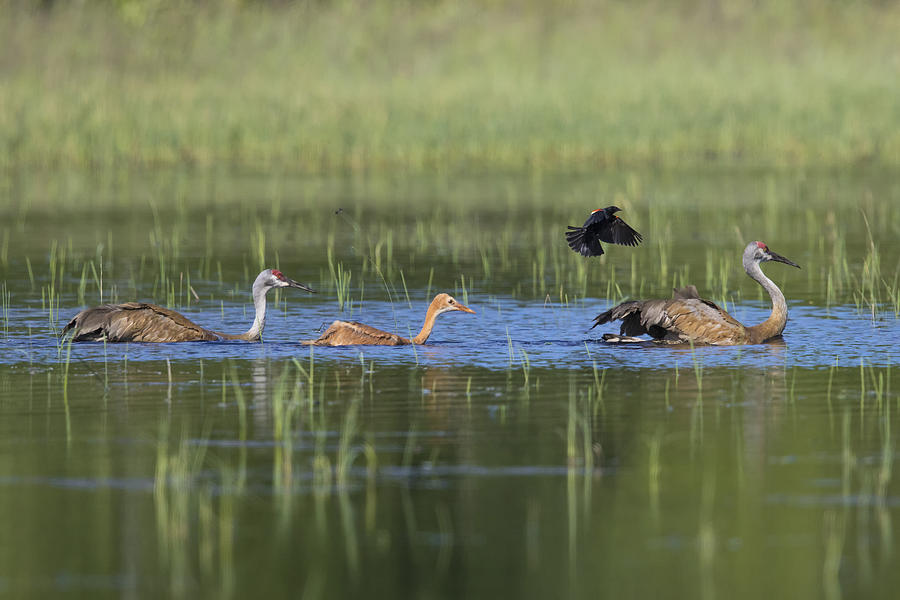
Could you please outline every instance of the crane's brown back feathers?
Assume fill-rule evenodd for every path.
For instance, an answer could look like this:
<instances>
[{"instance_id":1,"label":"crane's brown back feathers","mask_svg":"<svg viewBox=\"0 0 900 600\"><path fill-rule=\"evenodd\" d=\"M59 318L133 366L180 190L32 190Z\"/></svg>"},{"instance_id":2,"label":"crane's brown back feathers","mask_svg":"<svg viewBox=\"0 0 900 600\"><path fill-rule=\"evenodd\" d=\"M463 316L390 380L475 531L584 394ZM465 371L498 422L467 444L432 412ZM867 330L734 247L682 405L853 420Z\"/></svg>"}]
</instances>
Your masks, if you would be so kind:
<instances>
[{"instance_id":1,"label":"crane's brown back feathers","mask_svg":"<svg viewBox=\"0 0 900 600\"><path fill-rule=\"evenodd\" d=\"M413 342L406 338L357 322L351 322L336 320L329 327L320 337L314 340L302 340L302 345L309 345L336 346L351 345L408 345Z\"/></svg>"},{"instance_id":2,"label":"crane's brown back feathers","mask_svg":"<svg viewBox=\"0 0 900 600\"><path fill-rule=\"evenodd\" d=\"M255 315L254 323L247 332L240 334L225 334L206 329L196 324L177 312L149 303L130 302L119 304L108 304L80 311L63 329L63 335L73 330L73 341L146 342L174 342L230 340L259 341L265 324L266 294L270 289L285 287L302 289L309 292L313 290L287 277L278 269L264 269L257 276L252 287Z\"/></svg>"},{"instance_id":3,"label":"crane's brown back feathers","mask_svg":"<svg viewBox=\"0 0 900 600\"><path fill-rule=\"evenodd\" d=\"M674 290L672 299L665 300L629 301L616 306L596 317L593 327L617 320L623 320L619 333L629 336L649 335L659 341L671 343L683 343L687 342L713 344L735 344L746 343L748 338L745 327L714 303L700 298L694 285Z\"/></svg>"},{"instance_id":4,"label":"crane's brown back feathers","mask_svg":"<svg viewBox=\"0 0 900 600\"><path fill-rule=\"evenodd\" d=\"M111 342L158 342L213 341L228 337L201 327L177 312L149 303L128 302L120 304L108 304L80 311L65 327L62 332L74 331L73 341L101 341L105 339Z\"/></svg>"},{"instance_id":5,"label":"crane's brown back feathers","mask_svg":"<svg viewBox=\"0 0 900 600\"><path fill-rule=\"evenodd\" d=\"M425 320L420 333L411 339L400 336L357 322L336 321L317 339L300 341L305 345L335 346L350 345L397 345L424 344L429 337L434 326L437 316L445 312L458 311L474 313L475 311L459 303L451 296L445 293L439 293L432 301L427 310Z\"/></svg>"},{"instance_id":6,"label":"crane's brown back feathers","mask_svg":"<svg viewBox=\"0 0 900 600\"><path fill-rule=\"evenodd\" d=\"M593 327L615 320L622 320L621 333L633 336L648 334L657 340L672 343L687 342L720 345L753 344L761 343L781 335L787 322L787 306L783 293L760 269L760 262L775 261L799 268L798 264L772 251L763 242L749 242L742 253L742 264L747 275L762 286L769 294L772 304L772 313L763 323L747 327L741 324L713 302L700 298L694 285L674 290L672 300L627 301L597 316ZM609 341L641 341L635 338L625 339L608 333L604 338Z\"/></svg>"}]
</instances>

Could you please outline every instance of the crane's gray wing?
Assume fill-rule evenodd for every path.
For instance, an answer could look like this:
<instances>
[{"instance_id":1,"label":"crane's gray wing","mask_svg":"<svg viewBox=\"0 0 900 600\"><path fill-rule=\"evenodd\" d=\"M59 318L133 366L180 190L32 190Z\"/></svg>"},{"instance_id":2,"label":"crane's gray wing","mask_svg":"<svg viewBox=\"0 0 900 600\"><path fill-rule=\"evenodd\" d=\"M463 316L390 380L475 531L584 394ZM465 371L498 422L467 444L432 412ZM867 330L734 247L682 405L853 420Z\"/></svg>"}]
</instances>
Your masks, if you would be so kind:
<instances>
[{"instance_id":1,"label":"crane's gray wing","mask_svg":"<svg viewBox=\"0 0 900 600\"><path fill-rule=\"evenodd\" d=\"M616 320L622 320L621 333L626 335L633 336L643 335L648 333L647 329L643 326L641 316L644 306L654 302L665 302L663 301L630 301L618 305L599 315L595 319L591 329L597 326Z\"/></svg>"}]
</instances>

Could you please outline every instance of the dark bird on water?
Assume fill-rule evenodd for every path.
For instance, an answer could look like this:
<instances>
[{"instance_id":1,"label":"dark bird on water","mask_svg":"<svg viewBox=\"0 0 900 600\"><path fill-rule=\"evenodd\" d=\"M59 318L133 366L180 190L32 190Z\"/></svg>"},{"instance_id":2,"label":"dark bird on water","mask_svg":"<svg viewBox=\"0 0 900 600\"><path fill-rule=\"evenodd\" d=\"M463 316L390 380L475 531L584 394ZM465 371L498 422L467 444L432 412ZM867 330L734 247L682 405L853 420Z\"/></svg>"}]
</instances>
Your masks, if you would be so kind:
<instances>
[{"instance_id":1,"label":"dark bird on water","mask_svg":"<svg viewBox=\"0 0 900 600\"><path fill-rule=\"evenodd\" d=\"M154 304L135 302L102 305L79 312L63 329L63 334L73 330L73 341L143 342L171 342L232 340L259 341L265 325L266 295L271 288L292 287L315 293L312 289L289 278L276 269L266 269L259 274L252 287L252 292L255 309L255 319L250 329L244 334L226 334L203 328L176 312Z\"/></svg>"},{"instance_id":2,"label":"dark bird on water","mask_svg":"<svg viewBox=\"0 0 900 600\"><path fill-rule=\"evenodd\" d=\"M434 298L427 310L424 324L419 334L412 338L405 338L358 322L334 321L328 329L318 338L314 340L302 340L301 343L305 345L330 346L361 345L388 345L393 346L414 344L418 345L425 344L433 329L437 316L446 312L459 311L475 314L475 311L460 303L446 293L441 293Z\"/></svg>"},{"instance_id":3,"label":"dark bird on water","mask_svg":"<svg viewBox=\"0 0 900 600\"><path fill-rule=\"evenodd\" d=\"M642 240L642 236L614 214L622 209L615 206L610 206L605 208L594 210L582 227L569 226L566 235L567 243L572 250L586 256L601 256L604 252L600 242L612 243L629 246L637 246Z\"/></svg>"},{"instance_id":4,"label":"dark bird on water","mask_svg":"<svg viewBox=\"0 0 900 600\"><path fill-rule=\"evenodd\" d=\"M747 245L743 253L742 263L747 274L756 281L769 293L772 303L772 313L763 323L753 326L744 326L713 302L700 298L694 285L676 289L672 299L624 302L597 316L592 328L616 320L622 320L620 335L606 334L602 337L608 342L639 342L644 340L633 336L649 334L656 342L673 344L684 343L724 345L757 344L781 336L787 321L787 307L784 295L776 285L763 274L759 263L771 261L779 262L800 268L796 263L770 250L765 243L757 241Z\"/></svg>"}]
</instances>

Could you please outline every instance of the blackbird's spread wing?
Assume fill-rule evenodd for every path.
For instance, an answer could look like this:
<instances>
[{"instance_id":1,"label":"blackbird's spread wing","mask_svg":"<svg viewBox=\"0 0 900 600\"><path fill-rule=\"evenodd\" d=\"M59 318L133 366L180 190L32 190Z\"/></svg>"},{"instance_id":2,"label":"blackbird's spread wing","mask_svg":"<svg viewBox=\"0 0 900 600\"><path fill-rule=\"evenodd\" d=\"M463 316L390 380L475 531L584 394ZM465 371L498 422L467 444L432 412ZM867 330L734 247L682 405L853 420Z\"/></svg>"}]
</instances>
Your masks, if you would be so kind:
<instances>
[{"instance_id":1,"label":"blackbird's spread wing","mask_svg":"<svg viewBox=\"0 0 900 600\"><path fill-rule=\"evenodd\" d=\"M642 236L618 217L610 214L605 209L595 211L589 216L582 227L568 226L566 237L568 245L575 251L585 256L599 256L604 253L600 242L612 243L629 246L637 246L642 240Z\"/></svg>"},{"instance_id":2,"label":"blackbird's spread wing","mask_svg":"<svg viewBox=\"0 0 900 600\"><path fill-rule=\"evenodd\" d=\"M604 242L630 246L637 246L642 240L642 236L618 217L613 216L604 223L601 223L598 229L597 234L600 240Z\"/></svg>"},{"instance_id":3,"label":"blackbird's spread wing","mask_svg":"<svg viewBox=\"0 0 900 600\"><path fill-rule=\"evenodd\" d=\"M572 250L586 256L601 256L604 252L598 238L590 233L586 227L578 227L568 226L568 230L566 233L566 239L569 246Z\"/></svg>"}]
</instances>

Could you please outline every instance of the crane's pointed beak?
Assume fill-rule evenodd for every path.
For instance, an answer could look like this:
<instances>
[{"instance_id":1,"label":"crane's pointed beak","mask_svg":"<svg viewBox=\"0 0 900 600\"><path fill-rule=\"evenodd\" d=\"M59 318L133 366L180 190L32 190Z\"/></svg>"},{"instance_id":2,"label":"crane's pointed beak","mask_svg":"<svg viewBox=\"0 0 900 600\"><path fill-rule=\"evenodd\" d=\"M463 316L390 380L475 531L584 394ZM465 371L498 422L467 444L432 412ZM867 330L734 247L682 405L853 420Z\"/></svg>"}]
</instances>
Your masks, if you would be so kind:
<instances>
[{"instance_id":1,"label":"crane's pointed beak","mask_svg":"<svg viewBox=\"0 0 900 600\"><path fill-rule=\"evenodd\" d=\"M287 282L289 287L292 287L296 288L301 289L310 293L316 293L316 291L296 281L289 278L284 278Z\"/></svg>"},{"instance_id":2,"label":"crane's pointed beak","mask_svg":"<svg viewBox=\"0 0 900 600\"><path fill-rule=\"evenodd\" d=\"M771 261L780 262L800 269L801 267L797 264L790 260L780 255L769 250L768 252Z\"/></svg>"},{"instance_id":3,"label":"crane's pointed beak","mask_svg":"<svg viewBox=\"0 0 900 600\"><path fill-rule=\"evenodd\" d=\"M468 307L464 305L458 303L454 305L455 309L461 311L473 314L477 314L475 313L477 312Z\"/></svg>"}]
</instances>

